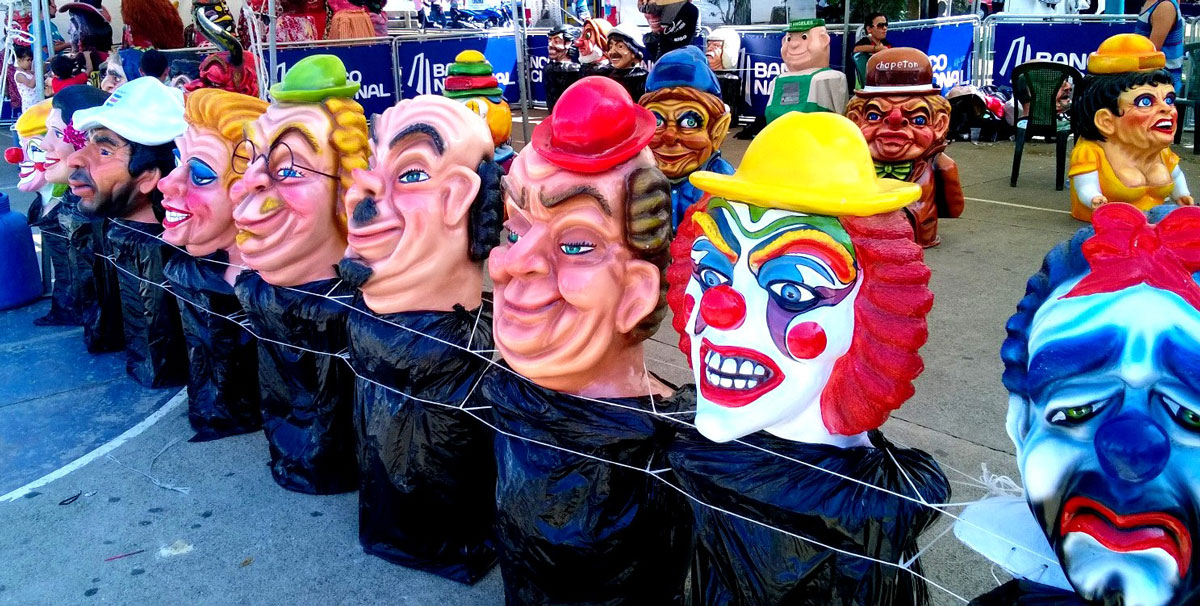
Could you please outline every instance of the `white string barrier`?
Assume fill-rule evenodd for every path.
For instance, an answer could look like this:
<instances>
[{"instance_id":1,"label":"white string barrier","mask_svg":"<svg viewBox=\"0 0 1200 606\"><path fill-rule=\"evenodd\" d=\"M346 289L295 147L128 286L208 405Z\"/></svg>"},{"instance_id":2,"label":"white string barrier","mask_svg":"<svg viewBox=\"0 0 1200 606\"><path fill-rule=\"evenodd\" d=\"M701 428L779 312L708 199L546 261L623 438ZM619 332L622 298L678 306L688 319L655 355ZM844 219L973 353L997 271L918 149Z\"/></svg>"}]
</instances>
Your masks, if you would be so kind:
<instances>
[{"instance_id":1,"label":"white string barrier","mask_svg":"<svg viewBox=\"0 0 1200 606\"><path fill-rule=\"evenodd\" d=\"M178 299L210 314L234 323L258 340L314 354L342 359L357 378L403 397L438 407L461 410L497 433L541 446L615 466L645 473L702 506L789 536L821 548L875 563L904 570L964 603L969 601L946 587L910 568L917 558L902 562L892 562L861 554L856 554L727 510L702 500L659 475L666 470L652 470L649 463L642 468L588 454L502 430L474 412L490 408L490 406L465 407L466 403L485 374L493 368L504 370L525 381L530 380L510 368L484 355L482 350L474 350L432 336L345 303L338 298L287 287L277 287L307 295L328 299L371 318L477 356L489 363L490 367L483 372L462 403L456 405L420 398L362 375L350 362L348 351L333 353L315 350L268 338L256 333L242 312L236 316L217 313L180 295L169 284L150 281L118 265L114 257L95 253L97 257L104 258L118 270L140 281L166 290ZM739 444L919 505L933 509L942 515L975 528L1011 545L1013 551L1022 550L1054 564L1058 563L1025 546L962 519L943 508L965 506L974 503L927 503L917 491L917 497L906 495L740 440L734 440ZM651 415L694 428L694 423L675 417L693 412L666 413L641 409L613 402L580 396L573 396L582 400ZM112 220L115 224L160 241L187 255L185 249L165 241L159 236L139 229L119 220ZM249 270L247 266L213 259L193 257L201 261ZM913 486L908 474L892 456L893 463ZM918 552L922 553L940 539L940 535ZM975 481L976 487L979 480L960 471L952 470Z\"/></svg>"},{"instance_id":2,"label":"white string barrier","mask_svg":"<svg viewBox=\"0 0 1200 606\"><path fill-rule=\"evenodd\" d=\"M879 491L894 497L933 509L944 515L1009 544L1038 558L1057 565L1057 562L1032 549L961 518L945 509L952 507L964 507L979 501L931 504L919 497L914 497L818 466L812 463L738 439L731 442L768 454L867 488ZM478 357L493 367L509 373L521 380L532 383L529 379L479 351L475 351L397 323L346 303L338 298L321 295L290 287L278 287L308 296L315 296L327 299L372 319L429 339ZM688 411L671 413L654 412L614 402L573 394L573 397L589 402L659 417L695 429L694 423L677 418L677 415L694 414ZM165 241L160 236L146 232L116 219L112 220L128 229L158 240L185 254L189 254L185 249ZM214 259L196 258L211 263L254 271L250 267ZM262 339L285 346L299 348L290 344ZM907 472L897 464L897 468L908 478ZM973 476L959 473L974 480ZM250 331L257 338L262 338Z\"/></svg>"}]
</instances>

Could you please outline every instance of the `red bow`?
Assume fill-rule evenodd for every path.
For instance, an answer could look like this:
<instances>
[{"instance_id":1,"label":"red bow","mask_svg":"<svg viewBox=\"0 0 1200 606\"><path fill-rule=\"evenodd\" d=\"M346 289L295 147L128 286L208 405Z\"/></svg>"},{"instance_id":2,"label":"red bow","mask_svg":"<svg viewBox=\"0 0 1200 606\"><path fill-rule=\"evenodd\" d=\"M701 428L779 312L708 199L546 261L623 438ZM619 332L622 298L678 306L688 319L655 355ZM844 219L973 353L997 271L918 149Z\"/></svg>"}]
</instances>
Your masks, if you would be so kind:
<instances>
[{"instance_id":1,"label":"red bow","mask_svg":"<svg viewBox=\"0 0 1200 606\"><path fill-rule=\"evenodd\" d=\"M1169 213L1157 224L1149 224L1145 215L1134 206L1121 203L1101 205L1092 216L1096 234L1083 243L1082 251L1092 270L1064 298L1117 291L1141 284L1176 293L1194 307L1200 309L1200 289L1192 275L1200 270L1200 207L1181 207Z\"/></svg>"}]
</instances>

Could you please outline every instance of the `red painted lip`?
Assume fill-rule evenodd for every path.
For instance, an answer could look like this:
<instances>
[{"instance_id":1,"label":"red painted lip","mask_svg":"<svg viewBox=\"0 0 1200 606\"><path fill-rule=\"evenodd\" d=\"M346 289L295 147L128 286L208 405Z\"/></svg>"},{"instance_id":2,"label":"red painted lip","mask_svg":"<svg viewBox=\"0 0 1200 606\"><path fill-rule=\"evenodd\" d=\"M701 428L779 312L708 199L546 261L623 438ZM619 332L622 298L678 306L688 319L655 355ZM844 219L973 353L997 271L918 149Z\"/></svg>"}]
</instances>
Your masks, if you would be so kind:
<instances>
[{"instance_id":1,"label":"red painted lip","mask_svg":"<svg viewBox=\"0 0 1200 606\"><path fill-rule=\"evenodd\" d=\"M1175 130L1175 121L1171 119L1165 119L1163 120L1156 121L1155 125L1151 127L1153 131L1154 130L1160 132L1173 134ZM1159 126L1158 123L1163 121L1169 122L1169 125L1165 126Z\"/></svg>"},{"instance_id":2,"label":"red painted lip","mask_svg":"<svg viewBox=\"0 0 1200 606\"><path fill-rule=\"evenodd\" d=\"M703 339L699 353L700 375L699 379L701 395L707 400L724 407L739 408L749 404L776 387L784 380L784 374L772 359L755 350L733 346L716 346L707 339ZM767 371L766 378L752 389L738 389L722 387L709 382L706 360L710 351L725 357L741 358L765 367Z\"/></svg>"},{"instance_id":3,"label":"red painted lip","mask_svg":"<svg viewBox=\"0 0 1200 606\"><path fill-rule=\"evenodd\" d=\"M1190 534L1183 522L1177 518L1164 512L1147 512L1122 515L1089 498L1077 496L1069 499L1064 507L1060 524L1060 535L1065 537L1068 533L1077 532L1089 535L1106 548L1115 552L1127 552L1158 548L1162 549L1175 559L1181 577L1186 575L1191 559L1192 544Z\"/></svg>"},{"instance_id":4,"label":"red painted lip","mask_svg":"<svg viewBox=\"0 0 1200 606\"><path fill-rule=\"evenodd\" d=\"M163 205L164 211L167 211L186 215L185 218L178 221L171 221L164 218L162 225L166 228L174 228L190 219L192 215L184 210Z\"/></svg>"}]
</instances>

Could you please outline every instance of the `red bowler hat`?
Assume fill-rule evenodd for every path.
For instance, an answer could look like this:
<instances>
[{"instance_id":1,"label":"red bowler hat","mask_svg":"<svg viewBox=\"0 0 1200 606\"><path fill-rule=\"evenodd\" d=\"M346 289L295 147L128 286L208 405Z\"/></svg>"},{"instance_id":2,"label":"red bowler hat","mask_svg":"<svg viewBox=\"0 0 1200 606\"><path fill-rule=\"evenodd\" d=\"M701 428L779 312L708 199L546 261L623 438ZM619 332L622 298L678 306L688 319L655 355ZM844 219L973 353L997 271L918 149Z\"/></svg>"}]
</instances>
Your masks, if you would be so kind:
<instances>
[{"instance_id":1,"label":"red bowler hat","mask_svg":"<svg viewBox=\"0 0 1200 606\"><path fill-rule=\"evenodd\" d=\"M537 153L554 165L567 170L584 173L599 173L612 168L632 158L648 145L655 132L656 120L650 111L634 103L627 91L617 81L601 76L590 76L580 80L564 91L550 116L535 127L531 142Z\"/></svg>"}]
</instances>

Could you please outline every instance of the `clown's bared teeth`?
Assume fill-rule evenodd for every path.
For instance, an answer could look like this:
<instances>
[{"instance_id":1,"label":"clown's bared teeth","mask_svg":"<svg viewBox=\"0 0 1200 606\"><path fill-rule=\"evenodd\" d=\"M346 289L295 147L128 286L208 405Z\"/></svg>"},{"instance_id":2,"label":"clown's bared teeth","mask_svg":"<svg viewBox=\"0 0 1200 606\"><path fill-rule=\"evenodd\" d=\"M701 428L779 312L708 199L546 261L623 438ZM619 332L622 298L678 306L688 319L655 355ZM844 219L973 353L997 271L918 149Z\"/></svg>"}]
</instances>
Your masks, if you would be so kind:
<instances>
[{"instance_id":1,"label":"clown's bared teeth","mask_svg":"<svg viewBox=\"0 0 1200 606\"><path fill-rule=\"evenodd\" d=\"M752 389L758 386L759 381L751 379L747 381L746 388L748 389Z\"/></svg>"},{"instance_id":2,"label":"clown's bared teeth","mask_svg":"<svg viewBox=\"0 0 1200 606\"><path fill-rule=\"evenodd\" d=\"M744 379L735 379L733 382L733 389L745 389L747 381Z\"/></svg>"},{"instance_id":3,"label":"clown's bared teeth","mask_svg":"<svg viewBox=\"0 0 1200 606\"><path fill-rule=\"evenodd\" d=\"M177 223L185 220L190 218L190 214L178 212L167 210L165 213L165 217L167 221L173 223Z\"/></svg>"},{"instance_id":4,"label":"clown's bared teeth","mask_svg":"<svg viewBox=\"0 0 1200 606\"><path fill-rule=\"evenodd\" d=\"M721 378L719 383L720 387L727 388L733 388L733 380L728 378Z\"/></svg>"},{"instance_id":5,"label":"clown's bared teeth","mask_svg":"<svg viewBox=\"0 0 1200 606\"><path fill-rule=\"evenodd\" d=\"M730 374L736 373L738 365L736 361L732 358L724 358L721 365L720 369L723 373Z\"/></svg>"},{"instance_id":6,"label":"clown's bared teeth","mask_svg":"<svg viewBox=\"0 0 1200 606\"><path fill-rule=\"evenodd\" d=\"M766 369L763 365L754 364L753 374L756 376L761 377L766 374Z\"/></svg>"},{"instance_id":7,"label":"clown's bared teeth","mask_svg":"<svg viewBox=\"0 0 1200 606\"><path fill-rule=\"evenodd\" d=\"M743 360L740 365L738 371L739 375L749 375L753 372L754 363L748 360Z\"/></svg>"}]
</instances>

